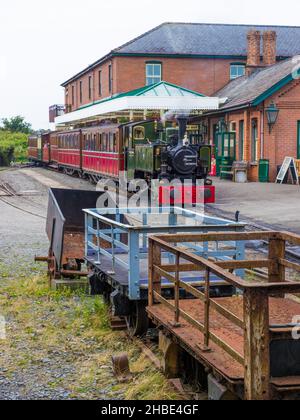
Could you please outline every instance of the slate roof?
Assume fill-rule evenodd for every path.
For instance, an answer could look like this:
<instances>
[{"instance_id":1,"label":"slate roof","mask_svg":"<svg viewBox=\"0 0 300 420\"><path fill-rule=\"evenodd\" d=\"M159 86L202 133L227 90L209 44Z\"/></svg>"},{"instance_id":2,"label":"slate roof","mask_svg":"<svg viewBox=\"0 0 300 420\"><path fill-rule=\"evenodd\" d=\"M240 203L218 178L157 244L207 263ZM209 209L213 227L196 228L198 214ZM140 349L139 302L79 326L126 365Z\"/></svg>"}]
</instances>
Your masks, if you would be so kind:
<instances>
[{"instance_id":1,"label":"slate roof","mask_svg":"<svg viewBox=\"0 0 300 420\"><path fill-rule=\"evenodd\" d=\"M147 32L125 44L120 47L113 50L108 54L86 68L81 72L61 85L64 86L92 69L109 58L114 55L148 55L153 56L166 55L189 56L227 57L245 59L247 55L247 46L246 37L249 30L256 29L261 31L268 30L275 30L278 36L277 45L278 58L288 58L300 53L300 27L274 26L248 25L215 24L195 23L164 23L159 26Z\"/></svg>"},{"instance_id":2,"label":"slate roof","mask_svg":"<svg viewBox=\"0 0 300 420\"><path fill-rule=\"evenodd\" d=\"M165 54L219 56L247 56L247 44L246 39L249 30L256 29L261 31L270 30L276 30L278 37L278 56L287 58L300 53L300 27L272 26L249 25L210 24L196 23L165 23L116 49L112 52L127 54Z\"/></svg>"},{"instance_id":3,"label":"slate roof","mask_svg":"<svg viewBox=\"0 0 300 420\"><path fill-rule=\"evenodd\" d=\"M256 71L249 77L246 76L235 79L219 91L215 93L215 96L225 98L227 96L228 100L222 109L240 107L244 105L258 105L260 102L293 79L292 73L297 69L298 71L298 75L300 75L299 66L300 68L300 57L298 56L296 61L292 58L281 62L270 67Z\"/></svg>"}]
</instances>

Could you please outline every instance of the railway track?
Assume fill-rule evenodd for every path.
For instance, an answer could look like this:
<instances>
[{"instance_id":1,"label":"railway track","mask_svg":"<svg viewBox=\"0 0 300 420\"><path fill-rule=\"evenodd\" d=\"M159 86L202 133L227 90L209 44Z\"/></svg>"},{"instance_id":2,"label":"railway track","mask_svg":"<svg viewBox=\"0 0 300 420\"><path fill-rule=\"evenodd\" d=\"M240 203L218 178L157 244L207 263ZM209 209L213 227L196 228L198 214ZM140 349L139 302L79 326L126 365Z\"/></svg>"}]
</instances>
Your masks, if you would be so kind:
<instances>
[{"instance_id":1,"label":"railway track","mask_svg":"<svg viewBox=\"0 0 300 420\"><path fill-rule=\"evenodd\" d=\"M20 201L24 203L29 204L36 209L39 210L43 207L39 204L34 202L27 197L24 197L24 195L17 193L11 185L7 183L0 182L0 192L2 192L2 195L0 195L0 201L1 201L7 205L20 211L27 214L46 220L46 217L34 211L31 211L21 207L19 205L9 201L5 198L11 199L9 198L15 198L17 197Z\"/></svg>"}]
</instances>

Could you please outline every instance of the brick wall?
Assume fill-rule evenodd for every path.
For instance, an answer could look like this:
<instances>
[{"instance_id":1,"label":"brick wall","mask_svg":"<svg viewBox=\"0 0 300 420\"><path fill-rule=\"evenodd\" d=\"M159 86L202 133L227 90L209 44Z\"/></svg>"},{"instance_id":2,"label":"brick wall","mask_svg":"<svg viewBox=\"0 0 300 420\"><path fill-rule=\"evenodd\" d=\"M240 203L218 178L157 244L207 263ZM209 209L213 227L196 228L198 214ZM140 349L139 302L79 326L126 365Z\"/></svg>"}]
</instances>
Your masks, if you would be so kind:
<instances>
[{"instance_id":1,"label":"brick wall","mask_svg":"<svg viewBox=\"0 0 300 420\"><path fill-rule=\"evenodd\" d=\"M66 97L66 105L70 106L69 110L75 110L81 106L97 100L105 98L111 95L108 88L109 84L108 69L110 63L112 63L113 85L113 94L120 93L143 87L146 83L146 63L149 61L157 61L162 63L162 79L166 81L204 94L210 96L215 92L224 87L230 80L230 64L234 62L240 62L240 60L214 59L173 58L152 59L148 57L114 57L111 61L107 62L91 71L67 86L68 92L68 97ZM90 75L93 77L93 92L92 99L89 98L88 85L88 79ZM98 76L100 69L102 72L102 96L99 95L98 82ZM83 93L82 104L79 99L80 81L82 81L83 87ZM75 86L75 98L74 103L72 106L72 86Z\"/></svg>"},{"instance_id":2,"label":"brick wall","mask_svg":"<svg viewBox=\"0 0 300 420\"><path fill-rule=\"evenodd\" d=\"M282 164L285 157L289 156L297 158L297 131L298 121L300 121L300 81L293 81L287 86L283 88L274 96L267 101L264 107L268 107L271 103L275 103L279 109L278 121L269 135L269 129L266 118L265 121L265 128L264 157L270 160L271 176L272 180L275 180L277 166Z\"/></svg>"},{"instance_id":3,"label":"brick wall","mask_svg":"<svg viewBox=\"0 0 300 420\"><path fill-rule=\"evenodd\" d=\"M244 160L249 161L249 181L259 181L258 162L261 158L270 160L270 181L275 181L277 173L277 167L283 164L284 158L288 156L297 158L298 126L298 122L300 122L300 81L297 80L290 83L266 101L264 105L243 111L229 113L211 117L207 119L209 127L209 140L213 142L213 127L221 118L225 118L229 128L232 122L236 122L236 129L237 147L236 152L237 160L239 157L239 121L244 120ZM271 103L275 103L279 110L278 119L270 134L265 110ZM253 119L257 120L257 162L253 161L252 156L252 133L253 129L252 124Z\"/></svg>"}]
</instances>

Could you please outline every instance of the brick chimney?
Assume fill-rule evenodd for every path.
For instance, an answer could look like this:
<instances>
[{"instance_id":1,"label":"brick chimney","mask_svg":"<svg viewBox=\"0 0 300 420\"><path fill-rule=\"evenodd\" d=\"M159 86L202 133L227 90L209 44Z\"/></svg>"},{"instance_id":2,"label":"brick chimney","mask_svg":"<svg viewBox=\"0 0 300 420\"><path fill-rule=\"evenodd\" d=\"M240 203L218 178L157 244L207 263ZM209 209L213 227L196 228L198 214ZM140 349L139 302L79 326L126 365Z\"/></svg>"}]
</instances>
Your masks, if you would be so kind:
<instances>
[{"instance_id":1,"label":"brick chimney","mask_svg":"<svg viewBox=\"0 0 300 420\"><path fill-rule=\"evenodd\" d=\"M277 50L277 33L274 31L265 31L263 34L263 62L264 66L270 66L276 64Z\"/></svg>"},{"instance_id":2,"label":"brick chimney","mask_svg":"<svg viewBox=\"0 0 300 420\"><path fill-rule=\"evenodd\" d=\"M251 67L255 67L260 66L261 48L261 35L260 31L253 30L249 32L247 37L248 41L248 52L247 65Z\"/></svg>"}]
</instances>

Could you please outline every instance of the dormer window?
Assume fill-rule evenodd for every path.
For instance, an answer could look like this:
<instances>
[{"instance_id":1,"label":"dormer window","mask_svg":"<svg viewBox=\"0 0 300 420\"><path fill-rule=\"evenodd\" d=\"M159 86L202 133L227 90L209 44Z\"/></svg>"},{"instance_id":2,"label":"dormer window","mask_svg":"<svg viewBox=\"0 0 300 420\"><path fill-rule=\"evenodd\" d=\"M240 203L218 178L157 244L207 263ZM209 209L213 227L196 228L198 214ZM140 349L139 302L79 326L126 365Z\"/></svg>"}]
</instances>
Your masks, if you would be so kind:
<instances>
[{"instance_id":1,"label":"dormer window","mask_svg":"<svg viewBox=\"0 0 300 420\"><path fill-rule=\"evenodd\" d=\"M230 67L230 79L233 80L240 77L244 76L246 71L246 67L245 64L240 64L232 63Z\"/></svg>"}]
</instances>

